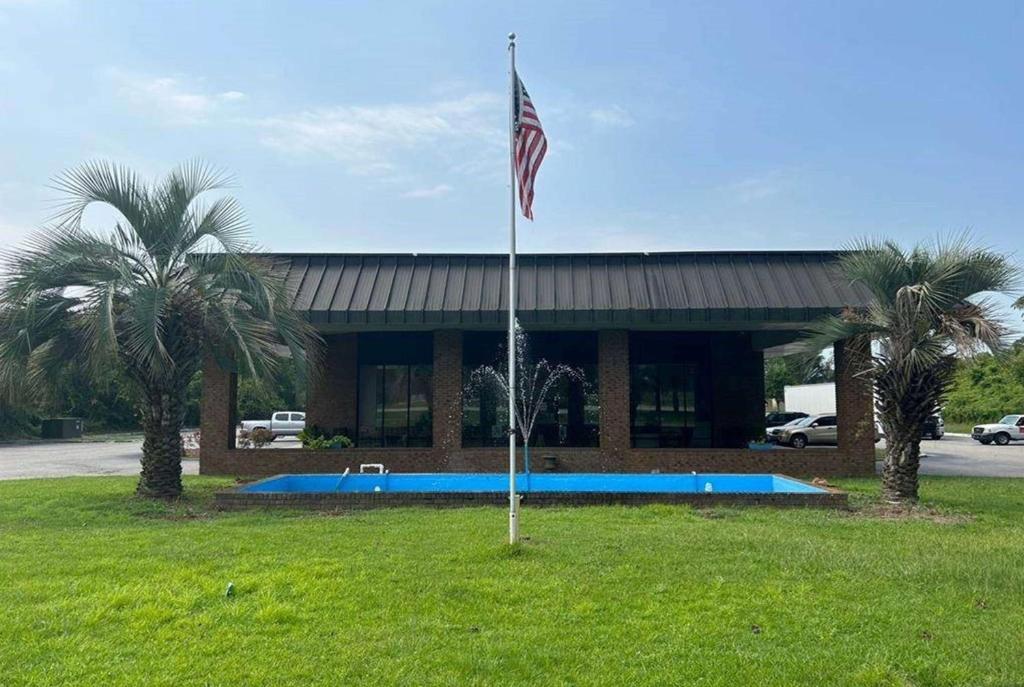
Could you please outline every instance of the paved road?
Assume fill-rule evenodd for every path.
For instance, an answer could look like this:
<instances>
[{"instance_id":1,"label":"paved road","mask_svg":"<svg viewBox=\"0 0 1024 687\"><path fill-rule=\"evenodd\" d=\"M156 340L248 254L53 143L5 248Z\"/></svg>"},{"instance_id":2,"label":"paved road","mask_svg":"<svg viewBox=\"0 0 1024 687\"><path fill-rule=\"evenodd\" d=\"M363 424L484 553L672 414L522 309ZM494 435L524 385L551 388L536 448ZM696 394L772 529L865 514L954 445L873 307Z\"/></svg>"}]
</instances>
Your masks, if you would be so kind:
<instances>
[{"instance_id":1,"label":"paved road","mask_svg":"<svg viewBox=\"0 0 1024 687\"><path fill-rule=\"evenodd\" d=\"M1024 477L1024 442L1014 442L1004 447L992 445L984 446L966 436L953 436L947 434L943 439L936 441L926 440L922 441L921 448L923 453L921 474L971 476Z\"/></svg>"},{"instance_id":2,"label":"paved road","mask_svg":"<svg viewBox=\"0 0 1024 687\"><path fill-rule=\"evenodd\" d=\"M141 442L33 442L0 445L0 480L45 477L107 475L138 475L140 468ZM188 474L198 474L198 461L186 459L183 463L183 473Z\"/></svg>"},{"instance_id":3,"label":"paved road","mask_svg":"<svg viewBox=\"0 0 1024 687\"><path fill-rule=\"evenodd\" d=\"M55 442L49 443L35 442L31 443L0 445L0 480L7 479L93 475L138 475L141 444L130 442L99 442L93 443ZM926 454L922 461L922 474L1012 477L1024 477L1024 442L1015 443L1005 447L983 446L967 437L956 437L949 435L939 441L922 441L922 450ZM198 474L198 461L186 460L182 463L185 474ZM274 444L275 448L298 446L298 441L283 438Z\"/></svg>"}]
</instances>

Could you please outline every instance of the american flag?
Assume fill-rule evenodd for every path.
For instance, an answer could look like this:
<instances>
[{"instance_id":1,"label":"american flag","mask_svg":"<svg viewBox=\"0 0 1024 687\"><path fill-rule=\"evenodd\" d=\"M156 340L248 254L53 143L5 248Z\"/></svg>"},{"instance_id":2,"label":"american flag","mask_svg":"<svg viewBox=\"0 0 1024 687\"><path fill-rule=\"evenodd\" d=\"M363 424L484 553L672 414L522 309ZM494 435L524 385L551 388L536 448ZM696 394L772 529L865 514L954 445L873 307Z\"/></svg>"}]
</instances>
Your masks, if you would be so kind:
<instances>
[{"instance_id":1,"label":"american flag","mask_svg":"<svg viewBox=\"0 0 1024 687\"><path fill-rule=\"evenodd\" d=\"M515 161L515 170L519 186L519 198L523 215L528 219L533 220L532 205L534 194L534 181L547 149L547 141L533 104L521 80L516 73L514 91L513 114Z\"/></svg>"}]
</instances>

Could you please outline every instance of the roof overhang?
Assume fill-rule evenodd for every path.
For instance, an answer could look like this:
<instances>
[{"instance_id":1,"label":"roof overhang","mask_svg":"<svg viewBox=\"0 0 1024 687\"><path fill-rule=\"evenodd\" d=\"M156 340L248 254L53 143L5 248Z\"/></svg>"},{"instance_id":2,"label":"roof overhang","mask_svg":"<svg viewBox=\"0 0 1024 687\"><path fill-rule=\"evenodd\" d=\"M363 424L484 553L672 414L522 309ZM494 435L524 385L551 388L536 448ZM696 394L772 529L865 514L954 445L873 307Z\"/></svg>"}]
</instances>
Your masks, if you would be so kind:
<instances>
[{"instance_id":1,"label":"roof overhang","mask_svg":"<svg viewBox=\"0 0 1024 687\"><path fill-rule=\"evenodd\" d=\"M624 254L526 254L517 256L517 317L524 327L560 329L626 328L658 330L713 330L798 331L823 316L868 303L866 290L842 279L836 268L836 252L807 251L797 252L630 253ZM508 256L463 254L416 255L376 254L267 254L285 271L293 308L302 312L323 332L361 331L386 329L501 328L506 325L508 308Z\"/></svg>"}]
</instances>

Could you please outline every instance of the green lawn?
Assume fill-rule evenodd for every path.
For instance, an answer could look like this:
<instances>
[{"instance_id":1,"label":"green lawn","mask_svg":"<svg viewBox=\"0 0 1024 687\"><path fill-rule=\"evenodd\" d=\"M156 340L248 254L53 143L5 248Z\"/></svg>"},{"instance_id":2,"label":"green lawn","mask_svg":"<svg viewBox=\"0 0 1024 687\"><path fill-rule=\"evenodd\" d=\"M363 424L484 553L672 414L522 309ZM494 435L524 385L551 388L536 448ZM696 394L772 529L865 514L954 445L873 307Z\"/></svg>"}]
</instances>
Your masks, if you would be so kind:
<instances>
[{"instance_id":1,"label":"green lawn","mask_svg":"<svg viewBox=\"0 0 1024 687\"><path fill-rule=\"evenodd\" d=\"M875 481L843 481L858 494L859 513L741 508L701 511L679 506L525 509L521 524L530 541L516 550L502 545L507 518L501 509L429 510L405 509L338 515L278 512L210 513L210 493L228 481L192 477L186 502L171 507L135 499L133 478L84 478L0 483L0 684L5 685L631 685L1024 685L1024 481L927 478L922 486L935 517L892 520L869 507ZM234 582L236 595L225 597L227 583Z\"/></svg>"}]
</instances>

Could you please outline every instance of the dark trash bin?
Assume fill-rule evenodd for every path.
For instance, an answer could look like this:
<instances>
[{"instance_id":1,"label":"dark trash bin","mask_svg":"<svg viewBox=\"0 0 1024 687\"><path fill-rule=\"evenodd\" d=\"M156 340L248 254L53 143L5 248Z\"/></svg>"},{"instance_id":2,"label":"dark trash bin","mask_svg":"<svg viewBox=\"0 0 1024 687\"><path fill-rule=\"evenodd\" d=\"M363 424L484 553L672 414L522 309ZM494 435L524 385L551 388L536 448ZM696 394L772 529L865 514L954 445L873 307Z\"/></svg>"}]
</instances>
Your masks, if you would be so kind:
<instances>
[{"instance_id":1,"label":"dark trash bin","mask_svg":"<svg viewBox=\"0 0 1024 687\"><path fill-rule=\"evenodd\" d=\"M41 424L41 437L45 439L64 439L81 437L83 433L83 422L81 418L49 418L43 420Z\"/></svg>"}]
</instances>

